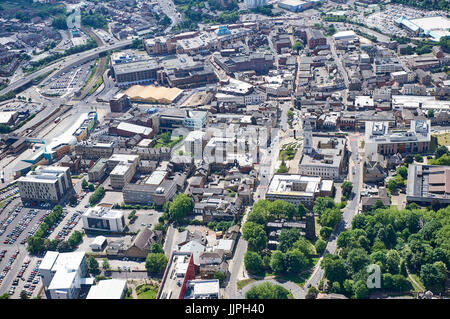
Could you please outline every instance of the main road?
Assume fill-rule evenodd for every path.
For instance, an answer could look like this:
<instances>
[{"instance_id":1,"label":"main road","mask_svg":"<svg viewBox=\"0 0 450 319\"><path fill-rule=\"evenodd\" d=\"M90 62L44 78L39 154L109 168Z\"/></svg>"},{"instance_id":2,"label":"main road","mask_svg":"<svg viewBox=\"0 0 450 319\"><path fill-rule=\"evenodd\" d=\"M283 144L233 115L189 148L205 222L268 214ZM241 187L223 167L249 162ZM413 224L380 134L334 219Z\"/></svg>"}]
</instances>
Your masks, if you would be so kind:
<instances>
[{"instance_id":1,"label":"main road","mask_svg":"<svg viewBox=\"0 0 450 319\"><path fill-rule=\"evenodd\" d=\"M349 138L350 140L350 145L352 154L351 159L354 162L355 174L352 174L353 169L349 169L352 178L354 196L351 202L343 209L343 218L335 230L331 235L326 247L326 252L333 254L336 252L337 246L337 236L343 231L351 227L351 223L358 210L361 186L361 171L360 158L358 154L359 140L359 134L350 134ZM320 258L313 271L313 273L306 283L305 286L305 292L311 285L317 287L324 275L324 270L319 266L323 258Z\"/></svg>"},{"instance_id":2,"label":"main road","mask_svg":"<svg viewBox=\"0 0 450 319\"><path fill-rule=\"evenodd\" d=\"M111 45L106 45L76 54L71 55L63 58L54 63L43 68L35 72L16 81L11 83L4 89L0 91L0 95L6 94L7 92L16 90L27 84L36 78L49 72L51 72L57 69L60 71L71 68L71 67L82 63L98 57L102 53L104 53L110 50L120 49L125 47L131 44L133 40L124 40Z\"/></svg>"}]
</instances>

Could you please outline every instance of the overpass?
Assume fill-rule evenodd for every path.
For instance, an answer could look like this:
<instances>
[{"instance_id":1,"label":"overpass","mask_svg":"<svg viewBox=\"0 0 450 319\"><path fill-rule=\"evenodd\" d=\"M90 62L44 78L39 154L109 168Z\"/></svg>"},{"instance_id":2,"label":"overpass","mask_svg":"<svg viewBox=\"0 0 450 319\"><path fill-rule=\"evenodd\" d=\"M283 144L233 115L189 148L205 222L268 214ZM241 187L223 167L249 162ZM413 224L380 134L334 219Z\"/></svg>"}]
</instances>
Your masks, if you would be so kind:
<instances>
[{"instance_id":1,"label":"overpass","mask_svg":"<svg viewBox=\"0 0 450 319\"><path fill-rule=\"evenodd\" d=\"M37 78L49 72L51 72L55 69L58 69L58 73L63 72L75 66L96 58L110 50L122 49L126 47L132 43L132 40L124 40L111 45L107 45L100 47L95 48L90 50L75 54L62 58L56 62L45 67L8 85L6 88L0 91L0 95L6 94L7 92L12 91L16 93L20 92L22 88L29 84L32 80Z\"/></svg>"}]
</instances>

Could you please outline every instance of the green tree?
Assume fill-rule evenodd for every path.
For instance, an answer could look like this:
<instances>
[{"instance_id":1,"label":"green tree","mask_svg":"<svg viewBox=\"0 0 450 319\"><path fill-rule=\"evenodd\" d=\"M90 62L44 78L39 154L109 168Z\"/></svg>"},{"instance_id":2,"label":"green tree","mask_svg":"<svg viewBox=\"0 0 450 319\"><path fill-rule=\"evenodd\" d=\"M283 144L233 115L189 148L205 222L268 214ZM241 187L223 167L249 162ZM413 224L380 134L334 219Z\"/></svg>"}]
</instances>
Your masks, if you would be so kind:
<instances>
[{"instance_id":1,"label":"green tree","mask_svg":"<svg viewBox=\"0 0 450 319\"><path fill-rule=\"evenodd\" d=\"M150 252L153 253L164 253L164 251L162 245L158 243L153 243L151 247L151 248Z\"/></svg>"},{"instance_id":2,"label":"green tree","mask_svg":"<svg viewBox=\"0 0 450 319\"><path fill-rule=\"evenodd\" d=\"M246 299L288 299L289 291L279 285L276 285L269 282L266 282L255 286L249 289L246 294Z\"/></svg>"},{"instance_id":3,"label":"green tree","mask_svg":"<svg viewBox=\"0 0 450 319\"><path fill-rule=\"evenodd\" d=\"M168 261L168 260L164 253L149 253L146 258L145 266L148 272L152 273L159 274L163 273L167 265Z\"/></svg>"},{"instance_id":4,"label":"green tree","mask_svg":"<svg viewBox=\"0 0 450 319\"><path fill-rule=\"evenodd\" d=\"M349 181L345 181L341 184L342 194L345 199L348 199L350 196L352 192L353 188L353 184Z\"/></svg>"},{"instance_id":5,"label":"green tree","mask_svg":"<svg viewBox=\"0 0 450 319\"><path fill-rule=\"evenodd\" d=\"M105 271L109 271L110 269L110 265L107 258L103 258L102 267L103 270Z\"/></svg>"},{"instance_id":6,"label":"green tree","mask_svg":"<svg viewBox=\"0 0 450 319\"><path fill-rule=\"evenodd\" d=\"M342 218L342 213L340 209L334 208L332 209L328 208L323 211L319 218L319 221L322 226L326 226L331 228L334 229L336 225L340 222Z\"/></svg>"},{"instance_id":7,"label":"green tree","mask_svg":"<svg viewBox=\"0 0 450 319\"><path fill-rule=\"evenodd\" d=\"M363 281L358 281L354 284L353 289L354 295L356 299L365 299L367 298L369 294L369 290L367 287L366 283Z\"/></svg>"},{"instance_id":8,"label":"green tree","mask_svg":"<svg viewBox=\"0 0 450 319\"><path fill-rule=\"evenodd\" d=\"M247 251L244 257L244 261L245 267L249 273L258 274L262 272L263 266L263 262L261 257L258 253L251 251Z\"/></svg>"},{"instance_id":9,"label":"green tree","mask_svg":"<svg viewBox=\"0 0 450 319\"><path fill-rule=\"evenodd\" d=\"M332 198L328 197L317 197L314 203L313 212L318 215L320 216L322 212L328 208L335 208L335 204Z\"/></svg>"},{"instance_id":10,"label":"green tree","mask_svg":"<svg viewBox=\"0 0 450 319\"><path fill-rule=\"evenodd\" d=\"M333 232L333 228L326 226L322 227L321 227L320 231L320 235L324 240L328 240L328 239L332 233Z\"/></svg>"},{"instance_id":11,"label":"green tree","mask_svg":"<svg viewBox=\"0 0 450 319\"><path fill-rule=\"evenodd\" d=\"M322 254L325 250L327 243L323 240L319 238L316 242L315 245L316 252L319 254Z\"/></svg>"},{"instance_id":12,"label":"green tree","mask_svg":"<svg viewBox=\"0 0 450 319\"><path fill-rule=\"evenodd\" d=\"M84 189L84 190L88 188L88 183L84 178L82 181L82 189Z\"/></svg>"},{"instance_id":13,"label":"green tree","mask_svg":"<svg viewBox=\"0 0 450 319\"><path fill-rule=\"evenodd\" d=\"M356 273L362 269L370 263L370 259L365 249L359 248L355 248L351 250L350 250L347 256L346 262L350 267L354 274L355 273Z\"/></svg>"},{"instance_id":14,"label":"green tree","mask_svg":"<svg viewBox=\"0 0 450 319\"><path fill-rule=\"evenodd\" d=\"M336 282L342 283L347 278L348 274L348 269L344 261L341 257L334 255L326 254L321 264L322 268L323 268L325 273L325 277L331 282Z\"/></svg>"},{"instance_id":15,"label":"green tree","mask_svg":"<svg viewBox=\"0 0 450 319\"><path fill-rule=\"evenodd\" d=\"M267 245L268 238L263 226L252 222L246 222L242 228L243 238L248 241L249 247L251 250L255 251L259 251L266 247Z\"/></svg>"},{"instance_id":16,"label":"green tree","mask_svg":"<svg viewBox=\"0 0 450 319\"><path fill-rule=\"evenodd\" d=\"M87 260L88 272L94 275L95 276L100 274L99 265L98 261L92 256L90 256Z\"/></svg>"},{"instance_id":17,"label":"green tree","mask_svg":"<svg viewBox=\"0 0 450 319\"><path fill-rule=\"evenodd\" d=\"M226 276L223 272L219 271L216 271L213 276L214 279L218 279L219 280L219 284L222 285L223 285L224 282L226 278Z\"/></svg>"},{"instance_id":18,"label":"green tree","mask_svg":"<svg viewBox=\"0 0 450 319\"><path fill-rule=\"evenodd\" d=\"M290 228L292 229L284 229L282 230L278 239L279 242L278 249L284 252L292 248L293 244L298 240L301 235L301 233L300 229L294 228Z\"/></svg>"},{"instance_id":19,"label":"green tree","mask_svg":"<svg viewBox=\"0 0 450 319\"><path fill-rule=\"evenodd\" d=\"M398 186L396 180L394 179L390 179L388 182L387 188L388 188L391 193L395 193L397 189Z\"/></svg>"},{"instance_id":20,"label":"green tree","mask_svg":"<svg viewBox=\"0 0 450 319\"><path fill-rule=\"evenodd\" d=\"M405 166L399 166L396 171L403 179L407 179L408 173L408 168Z\"/></svg>"},{"instance_id":21,"label":"green tree","mask_svg":"<svg viewBox=\"0 0 450 319\"><path fill-rule=\"evenodd\" d=\"M187 195L183 193L176 195L171 204L169 210L169 214L170 220L175 221L179 221L183 219L186 215L192 211L194 206L192 198L191 198Z\"/></svg>"},{"instance_id":22,"label":"green tree","mask_svg":"<svg viewBox=\"0 0 450 319\"><path fill-rule=\"evenodd\" d=\"M439 293L443 291L445 282L447 278L447 270L445 266L442 262L437 262L433 264L426 264L421 267L420 274L420 278L423 283L427 289L435 293Z\"/></svg>"},{"instance_id":23,"label":"green tree","mask_svg":"<svg viewBox=\"0 0 450 319\"><path fill-rule=\"evenodd\" d=\"M414 157L414 160L417 162L421 162L419 163L423 162L423 159L422 155L418 154L417 153Z\"/></svg>"},{"instance_id":24,"label":"green tree","mask_svg":"<svg viewBox=\"0 0 450 319\"><path fill-rule=\"evenodd\" d=\"M297 51L297 53L304 48L304 44L301 42L297 41L293 44L292 49L295 51Z\"/></svg>"},{"instance_id":25,"label":"green tree","mask_svg":"<svg viewBox=\"0 0 450 319\"><path fill-rule=\"evenodd\" d=\"M270 262L270 267L274 272L275 274L279 274L283 272L284 272L284 254L282 251L276 250L272 252Z\"/></svg>"},{"instance_id":26,"label":"green tree","mask_svg":"<svg viewBox=\"0 0 450 319\"><path fill-rule=\"evenodd\" d=\"M305 269L309 262L308 258L301 252L297 249L293 249L286 252L284 260L285 268L286 272L291 273L298 273Z\"/></svg>"}]
</instances>

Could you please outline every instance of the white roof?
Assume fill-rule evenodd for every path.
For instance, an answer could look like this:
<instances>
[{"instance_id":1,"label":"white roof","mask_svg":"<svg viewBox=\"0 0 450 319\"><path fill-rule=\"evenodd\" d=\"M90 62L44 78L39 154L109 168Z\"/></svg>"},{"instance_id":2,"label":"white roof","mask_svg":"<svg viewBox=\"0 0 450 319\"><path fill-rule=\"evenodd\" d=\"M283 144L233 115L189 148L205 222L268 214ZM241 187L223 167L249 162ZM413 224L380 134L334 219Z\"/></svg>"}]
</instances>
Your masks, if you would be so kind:
<instances>
[{"instance_id":1,"label":"white roof","mask_svg":"<svg viewBox=\"0 0 450 319\"><path fill-rule=\"evenodd\" d=\"M6 111L4 112L0 112L0 124L4 124L9 122L12 116L18 112L16 111Z\"/></svg>"},{"instance_id":2,"label":"white roof","mask_svg":"<svg viewBox=\"0 0 450 319\"><path fill-rule=\"evenodd\" d=\"M55 251L47 251L40 265L39 269L46 270L51 270L55 262L58 257L59 253Z\"/></svg>"},{"instance_id":3,"label":"white roof","mask_svg":"<svg viewBox=\"0 0 450 319\"><path fill-rule=\"evenodd\" d=\"M48 288L49 290L62 289L69 289L71 288L77 274L77 272L75 271L68 272L62 271L57 271L54 276Z\"/></svg>"},{"instance_id":4,"label":"white roof","mask_svg":"<svg viewBox=\"0 0 450 319\"><path fill-rule=\"evenodd\" d=\"M353 37L357 37L357 36L355 32L351 30L349 30L345 31L338 32L332 36L335 38L342 38Z\"/></svg>"},{"instance_id":5,"label":"white roof","mask_svg":"<svg viewBox=\"0 0 450 319\"><path fill-rule=\"evenodd\" d=\"M105 241L106 241L106 237L102 236L97 236L91 244L90 246L95 245L102 246Z\"/></svg>"},{"instance_id":6,"label":"white roof","mask_svg":"<svg viewBox=\"0 0 450 319\"><path fill-rule=\"evenodd\" d=\"M141 134L148 135L152 132L152 128L142 126L124 122L121 122L117 127L117 129L126 131L131 132L137 134Z\"/></svg>"},{"instance_id":7,"label":"white roof","mask_svg":"<svg viewBox=\"0 0 450 319\"><path fill-rule=\"evenodd\" d=\"M194 291L194 296L199 295L203 295L218 294L220 289L219 282L218 278L214 280L202 280L190 281L189 283L193 285Z\"/></svg>"},{"instance_id":8,"label":"white roof","mask_svg":"<svg viewBox=\"0 0 450 319\"><path fill-rule=\"evenodd\" d=\"M102 280L96 285L91 287L87 296L86 299L121 299L123 293L126 288L126 280L114 279L108 280Z\"/></svg>"},{"instance_id":9,"label":"white roof","mask_svg":"<svg viewBox=\"0 0 450 319\"><path fill-rule=\"evenodd\" d=\"M231 251L232 249L233 244L233 240L227 239L220 239L218 242L217 247L216 245L215 249L221 249L225 251Z\"/></svg>"}]
</instances>

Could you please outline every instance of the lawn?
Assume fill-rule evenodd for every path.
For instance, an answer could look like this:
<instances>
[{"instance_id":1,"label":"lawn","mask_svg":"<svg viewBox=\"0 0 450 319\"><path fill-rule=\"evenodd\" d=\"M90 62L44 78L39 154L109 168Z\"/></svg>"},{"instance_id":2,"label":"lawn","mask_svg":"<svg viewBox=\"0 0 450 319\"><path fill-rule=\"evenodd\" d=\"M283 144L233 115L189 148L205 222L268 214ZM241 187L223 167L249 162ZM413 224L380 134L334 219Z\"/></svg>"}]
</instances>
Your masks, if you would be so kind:
<instances>
[{"instance_id":1,"label":"lawn","mask_svg":"<svg viewBox=\"0 0 450 319\"><path fill-rule=\"evenodd\" d=\"M438 144L441 145L450 145L450 133L443 133L445 134L441 134L433 135L437 137Z\"/></svg>"},{"instance_id":2,"label":"lawn","mask_svg":"<svg viewBox=\"0 0 450 319\"><path fill-rule=\"evenodd\" d=\"M421 292L425 291L424 285L423 284L418 276L414 274L410 274L410 278L411 276L414 280L414 281L418 283L420 285L416 285L409 277L407 278L411 283L414 289L412 290L415 292Z\"/></svg>"},{"instance_id":3,"label":"lawn","mask_svg":"<svg viewBox=\"0 0 450 319\"><path fill-rule=\"evenodd\" d=\"M136 288L136 292L138 296L138 299L155 299L158 291L158 287L154 285L146 284L144 284L137 287Z\"/></svg>"},{"instance_id":4,"label":"lawn","mask_svg":"<svg viewBox=\"0 0 450 319\"><path fill-rule=\"evenodd\" d=\"M243 279L245 280L241 280L237 282L237 289L240 290L247 285L257 280L253 279Z\"/></svg>"}]
</instances>

